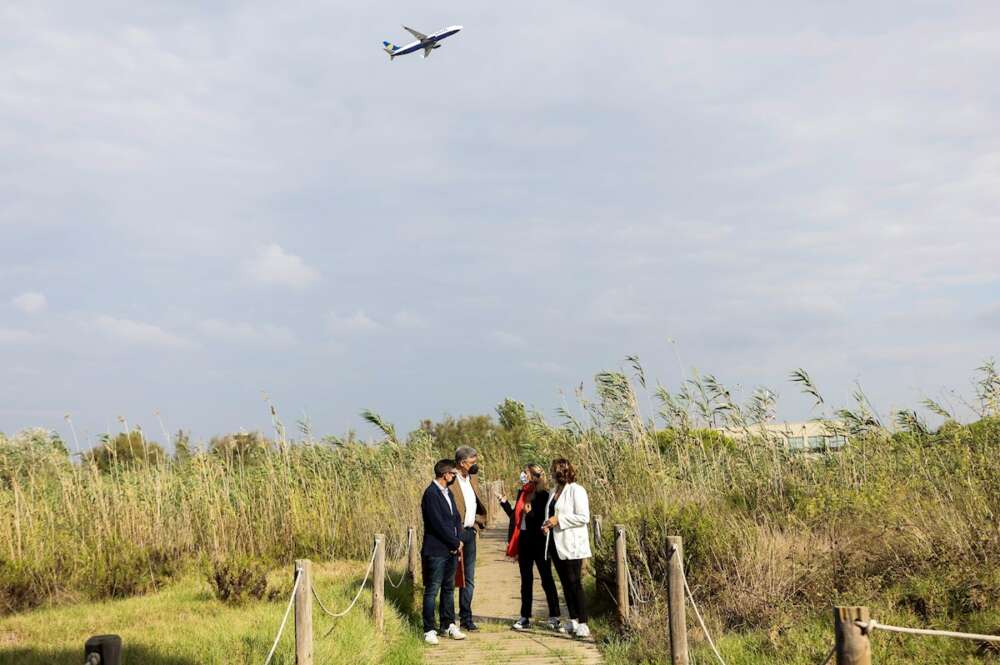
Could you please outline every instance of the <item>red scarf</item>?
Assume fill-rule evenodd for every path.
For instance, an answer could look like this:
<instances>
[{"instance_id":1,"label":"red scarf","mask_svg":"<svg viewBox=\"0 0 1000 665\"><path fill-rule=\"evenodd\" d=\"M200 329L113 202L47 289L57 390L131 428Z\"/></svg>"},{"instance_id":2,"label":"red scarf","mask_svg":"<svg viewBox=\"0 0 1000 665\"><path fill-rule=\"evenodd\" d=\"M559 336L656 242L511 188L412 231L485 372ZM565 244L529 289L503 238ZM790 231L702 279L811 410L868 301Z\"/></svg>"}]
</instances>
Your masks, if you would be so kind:
<instances>
[{"instance_id":1,"label":"red scarf","mask_svg":"<svg viewBox=\"0 0 1000 665\"><path fill-rule=\"evenodd\" d=\"M508 557L517 558L518 554L518 543L521 530L520 526L527 497L535 491L535 484L530 482L523 486L515 505L513 518L514 522L514 529L506 553Z\"/></svg>"}]
</instances>

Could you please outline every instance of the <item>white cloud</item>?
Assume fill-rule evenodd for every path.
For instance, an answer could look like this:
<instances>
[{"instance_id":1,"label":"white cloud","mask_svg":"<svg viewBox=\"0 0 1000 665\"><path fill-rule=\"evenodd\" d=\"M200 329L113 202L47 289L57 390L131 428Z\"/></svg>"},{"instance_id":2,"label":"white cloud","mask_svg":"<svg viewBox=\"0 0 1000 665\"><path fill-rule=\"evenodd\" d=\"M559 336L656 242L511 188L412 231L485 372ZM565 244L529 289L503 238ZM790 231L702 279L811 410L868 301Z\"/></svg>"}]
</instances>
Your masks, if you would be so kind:
<instances>
[{"instance_id":1,"label":"white cloud","mask_svg":"<svg viewBox=\"0 0 1000 665\"><path fill-rule=\"evenodd\" d=\"M17 308L25 313L32 314L43 311L47 306L47 301L46 297L43 293L30 291L21 294L12 299L12 304Z\"/></svg>"},{"instance_id":2,"label":"white cloud","mask_svg":"<svg viewBox=\"0 0 1000 665\"><path fill-rule=\"evenodd\" d=\"M285 327L268 324L255 324L247 322L238 322L212 318L203 321L198 325L203 334L214 339L232 343L260 346L290 346L296 342L296 336L291 330Z\"/></svg>"},{"instance_id":3,"label":"white cloud","mask_svg":"<svg viewBox=\"0 0 1000 665\"><path fill-rule=\"evenodd\" d=\"M301 257L287 252L279 245L273 243L261 248L256 257L243 261L244 272L252 279L260 283L285 285L296 288L302 288L317 281L319 277L319 272L305 263Z\"/></svg>"},{"instance_id":4,"label":"white cloud","mask_svg":"<svg viewBox=\"0 0 1000 665\"><path fill-rule=\"evenodd\" d=\"M489 336L491 340L500 345L514 348L518 348L526 346L526 341L521 337L515 334L503 330L492 332Z\"/></svg>"},{"instance_id":5,"label":"white cloud","mask_svg":"<svg viewBox=\"0 0 1000 665\"><path fill-rule=\"evenodd\" d=\"M358 310L349 316L340 316L332 312L326 316L326 322L327 328L331 333L338 334L365 334L377 332L382 329L382 325L371 318L362 310Z\"/></svg>"},{"instance_id":6,"label":"white cloud","mask_svg":"<svg viewBox=\"0 0 1000 665\"><path fill-rule=\"evenodd\" d=\"M106 334L127 343L142 346L173 348L190 348L194 346L193 342L183 337L165 330L155 325L123 318L117 318L101 314L95 321L97 328Z\"/></svg>"},{"instance_id":7,"label":"white cloud","mask_svg":"<svg viewBox=\"0 0 1000 665\"><path fill-rule=\"evenodd\" d=\"M33 335L29 332L24 330L5 328L0 328L0 344L11 344L29 342L33 340Z\"/></svg>"}]
</instances>

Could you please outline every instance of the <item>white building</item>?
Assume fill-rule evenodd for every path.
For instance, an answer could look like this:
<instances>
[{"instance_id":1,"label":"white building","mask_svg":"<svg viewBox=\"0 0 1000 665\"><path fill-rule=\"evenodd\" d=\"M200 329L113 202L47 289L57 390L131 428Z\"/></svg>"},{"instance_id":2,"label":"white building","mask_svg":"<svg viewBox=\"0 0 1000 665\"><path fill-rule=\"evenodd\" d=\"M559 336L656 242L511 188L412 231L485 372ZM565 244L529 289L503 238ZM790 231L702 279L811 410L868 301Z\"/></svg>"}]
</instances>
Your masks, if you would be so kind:
<instances>
[{"instance_id":1,"label":"white building","mask_svg":"<svg viewBox=\"0 0 1000 665\"><path fill-rule=\"evenodd\" d=\"M840 421L810 421L808 422L776 422L763 425L764 430L769 438L779 439L783 441L787 450L808 452L838 449L844 447L847 443L846 429ZM741 439L746 437L745 431L729 428L719 428L723 433L732 438ZM750 429L752 435L761 436L761 425L753 425Z\"/></svg>"}]
</instances>

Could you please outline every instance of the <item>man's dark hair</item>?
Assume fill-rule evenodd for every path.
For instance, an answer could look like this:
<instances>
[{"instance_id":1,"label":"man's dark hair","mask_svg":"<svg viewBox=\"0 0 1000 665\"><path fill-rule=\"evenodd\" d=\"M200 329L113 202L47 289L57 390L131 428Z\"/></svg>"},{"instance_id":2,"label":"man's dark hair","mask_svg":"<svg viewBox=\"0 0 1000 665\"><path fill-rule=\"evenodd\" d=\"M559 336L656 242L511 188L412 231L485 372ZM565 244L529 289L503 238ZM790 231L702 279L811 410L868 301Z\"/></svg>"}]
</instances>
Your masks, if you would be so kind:
<instances>
[{"instance_id":1,"label":"man's dark hair","mask_svg":"<svg viewBox=\"0 0 1000 665\"><path fill-rule=\"evenodd\" d=\"M435 464L434 468L435 478L441 478L447 473L455 470L455 462L451 459L442 459Z\"/></svg>"}]
</instances>

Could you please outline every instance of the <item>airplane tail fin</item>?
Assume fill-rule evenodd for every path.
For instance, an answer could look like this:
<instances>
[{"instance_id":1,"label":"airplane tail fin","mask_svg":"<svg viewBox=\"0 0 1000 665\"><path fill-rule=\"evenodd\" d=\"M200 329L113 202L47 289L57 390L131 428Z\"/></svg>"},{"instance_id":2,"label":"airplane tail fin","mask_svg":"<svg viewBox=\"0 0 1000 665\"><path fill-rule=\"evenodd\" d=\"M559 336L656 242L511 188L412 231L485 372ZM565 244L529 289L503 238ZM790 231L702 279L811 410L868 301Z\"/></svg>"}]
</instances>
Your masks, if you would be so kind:
<instances>
[{"instance_id":1,"label":"airplane tail fin","mask_svg":"<svg viewBox=\"0 0 1000 665\"><path fill-rule=\"evenodd\" d=\"M400 48L397 46L387 41L383 41L383 47L384 49L392 60L395 56L395 52Z\"/></svg>"}]
</instances>

